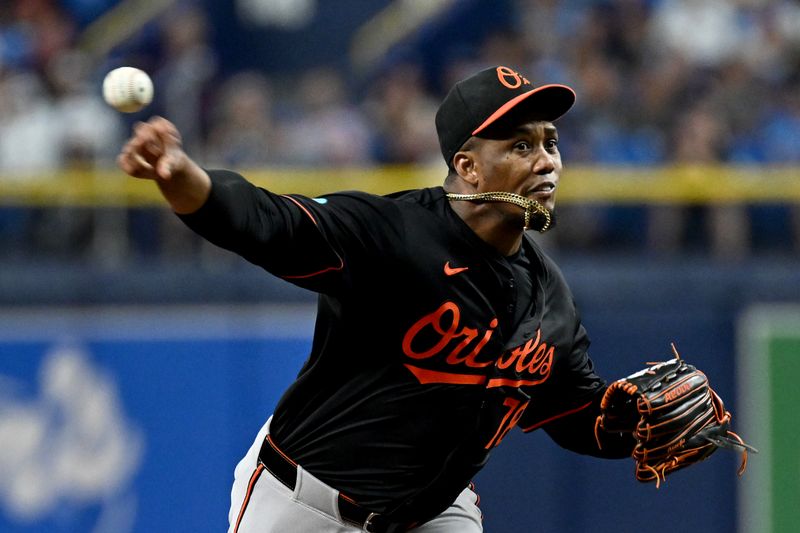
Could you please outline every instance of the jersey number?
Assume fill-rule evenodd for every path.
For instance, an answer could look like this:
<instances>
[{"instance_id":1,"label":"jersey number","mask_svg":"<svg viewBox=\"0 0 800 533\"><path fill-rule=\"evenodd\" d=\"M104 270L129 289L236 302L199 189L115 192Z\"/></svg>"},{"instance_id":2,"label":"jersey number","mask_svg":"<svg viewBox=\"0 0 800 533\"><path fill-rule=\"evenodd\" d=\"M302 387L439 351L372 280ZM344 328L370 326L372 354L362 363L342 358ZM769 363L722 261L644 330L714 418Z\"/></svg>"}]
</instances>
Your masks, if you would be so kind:
<instances>
[{"instance_id":1,"label":"jersey number","mask_svg":"<svg viewBox=\"0 0 800 533\"><path fill-rule=\"evenodd\" d=\"M508 409L501 421L497 430L485 447L488 450L498 445L512 428L516 426L529 402L510 397L507 397L502 404Z\"/></svg>"}]
</instances>

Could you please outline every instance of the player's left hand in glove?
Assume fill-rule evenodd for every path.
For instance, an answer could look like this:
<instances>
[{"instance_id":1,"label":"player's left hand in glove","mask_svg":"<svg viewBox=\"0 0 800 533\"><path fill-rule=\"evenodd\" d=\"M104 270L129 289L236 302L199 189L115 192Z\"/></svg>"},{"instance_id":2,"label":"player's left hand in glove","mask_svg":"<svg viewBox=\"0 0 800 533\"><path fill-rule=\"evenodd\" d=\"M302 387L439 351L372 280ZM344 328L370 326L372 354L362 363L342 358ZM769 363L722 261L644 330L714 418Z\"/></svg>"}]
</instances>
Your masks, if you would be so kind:
<instances>
[{"instance_id":1,"label":"player's left hand in glove","mask_svg":"<svg viewBox=\"0 0 800 533\"><path fill-rule=\"evenodd\" d=\"M635 476L641 482L656 481L657 488L668 474L704 460L720 447L742 452L741 475L746 467L748 451L758 452L729 429L731 414L725 409L722 401L710 386L705 374L683 361L673 346L675 358L652 366L611 384L601 400L601 414L597 417L596 431L632 433L636 441L632 456L636 463Z\"/></svg>"}]
</instances>

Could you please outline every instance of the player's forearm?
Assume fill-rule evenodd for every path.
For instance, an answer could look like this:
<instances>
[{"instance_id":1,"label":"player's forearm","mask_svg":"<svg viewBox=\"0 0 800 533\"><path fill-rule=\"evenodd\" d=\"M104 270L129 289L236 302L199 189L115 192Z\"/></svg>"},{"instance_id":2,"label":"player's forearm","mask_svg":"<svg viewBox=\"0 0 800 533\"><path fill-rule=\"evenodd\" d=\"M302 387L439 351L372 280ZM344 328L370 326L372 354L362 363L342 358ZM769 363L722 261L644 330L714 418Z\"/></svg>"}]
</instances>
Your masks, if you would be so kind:
<instances>
[{"instance_id":1,"label":"player's forearm","mask_svg":"<svg viewBox=\"0 0 800 533\"><path fill-rule=\"evenodd\" d=\"M159 190L174 212L180 214L189 214L195 212L204 205L210 195L212 184L208 173L193 161L187 158L187 163L182 171L174 174L167 180L157 180Z\"/></svg>"},{"instance_id":2,"label":"player's forearm","mask_svg":"<svg viewBox=\"0 0 800 533\"><path fill-rule=\"evenodd\" d=\"M176 209L176 212L188 227L207 240L218 246L236 253L257 264L266 268L265 260L277 256L292 255L273 241L291 231L290 222L292 216L279 211L284 203L274 195L256 187L239 174L233 171L213 169L206 171L201 169L207 183L193 190L188 198L180 199L186 201L185 207L190 208L200 200L199 192L205 189L205 197L200 205L195 209L184 213ZM193 172L191 180L200 179ZM279 240L284 243L289 242L285 239ZM268 249L272 253L264 253Z\"/></svg>"},{"instance_id":3,"label":"player's forearm","mask_svg":"<svg viewBox=\"0 0 800 533\"><path fill-rule=\"evenodd\" d=\"M630 433L612 433L595 431L596 419L600 412L599 404L602 394L597 394L592 404L586 408L568 416L558 419L543 428L559 446L581 454L610 459L626 458L631 455L636 441ZM597 444L600 438L600 445Z\"/></svg>"}]
</instances>

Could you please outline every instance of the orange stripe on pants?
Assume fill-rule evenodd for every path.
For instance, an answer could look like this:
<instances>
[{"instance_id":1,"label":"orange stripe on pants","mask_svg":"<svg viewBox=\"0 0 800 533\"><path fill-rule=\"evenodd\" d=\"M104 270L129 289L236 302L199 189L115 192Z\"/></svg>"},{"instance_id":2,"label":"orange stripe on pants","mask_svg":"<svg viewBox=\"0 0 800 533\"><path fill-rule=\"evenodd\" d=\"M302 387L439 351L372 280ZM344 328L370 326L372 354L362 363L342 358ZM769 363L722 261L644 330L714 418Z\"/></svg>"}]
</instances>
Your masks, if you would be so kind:
<instances>
[{"instance_id":1,"label":"orange stripe on pants","mask_svg":"<svg viewBox=\"0 0 800 533\"><path fill-rule=\"evenodd\" d=\"M247 491L242 504L233 533L237 533L240 524L242 520L254 488L255 484L259 478L265 467L260 462L252 475L249 482Z\"/></svg>"}]
</instances>

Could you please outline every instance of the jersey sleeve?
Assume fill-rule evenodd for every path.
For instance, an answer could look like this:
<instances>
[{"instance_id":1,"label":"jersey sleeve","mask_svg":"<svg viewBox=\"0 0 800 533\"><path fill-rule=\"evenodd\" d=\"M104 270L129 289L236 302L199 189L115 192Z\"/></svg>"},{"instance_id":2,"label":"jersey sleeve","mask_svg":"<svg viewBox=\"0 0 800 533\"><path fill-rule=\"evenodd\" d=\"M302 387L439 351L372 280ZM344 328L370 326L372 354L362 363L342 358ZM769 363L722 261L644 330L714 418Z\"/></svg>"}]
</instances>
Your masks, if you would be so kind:
<instances>
[{"instance_id":1,"label":"jersey sleeve","mask_svg":"<svg viewBox=\"0 0 800 533\"><path fill-rule=\"evenodd\" d=\"M549 424L561 418L577 413L590 407L598 394L605 387L605 381L595 373L593 363L588 354L589 338L583 325L577 322L574 341L568 353L560 356L555 364L552 377L544 386L531 392L535 400L531 408L527 408L518 426L525 432L529 432Z\"/></svg>"},{"instance_id":2,"label":"jersey sleeve","mask_svg":"<svg viewBox=\"0 0 800 533\"><path fill-rule=\"evenodd\" d=\"M547 406L539 409L526 409L518 425L525 433L541 428L561 447L582 454L606 458L623 458L631 455L635 442L630 435L602 433L602 446L598 446L595 428L596 419L600 412L600 402L606 389L605 381L595 373L593 363L587 352L589 341L583 326L579 325L575 344L572 352L543 396L536 402Z\"/></svg>"},{"instance_id":3,"label":"jersey sleeve","mask_svg":"<svg viewBox=\"0 0 800 533\"><path fill-rule=\"evenodd\" d=\"M362 208L360 212L346 201L317 200L298 195L279 195L255 186L237 173L224 170L211 170L212 188L207 202L195 213L179 216L188 227L212 243L237 254L277 276L302 287L319 292L332 293L344 289L351 278L349 260L357 258L373 245L370 233L362 228L369 227L368 219L371 214Z\"/></svg>"},{"instance_id":4,"label":"jersey sleeve","mask_svg":"<svg viewBox=\"0 0 800 533\"><path fill-rule=\"evenodd\" d=\"M595 422L599 411L600 401L606 389L606 381L595 372L594 363L589 354L590 339L582 323L578 309L562 275L555 265L551 264L553 274L551 296L565 305L558 312L564 322L572 327L572 343L568 350L559 356L551 379L539 390L532 391L533 400L520 419L519 426L525 433L541 428L560 446L578 453L607 458L620 458L629 456L635 443L629 435L604 435L602 447L598 447L595 431Z\"/></svg>"}]
</instances>

